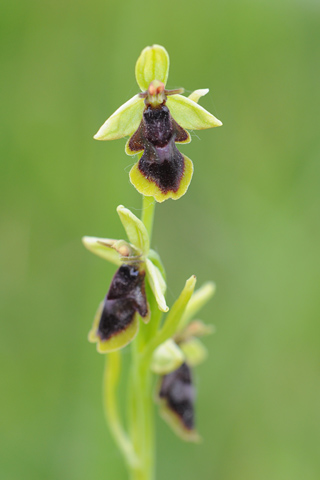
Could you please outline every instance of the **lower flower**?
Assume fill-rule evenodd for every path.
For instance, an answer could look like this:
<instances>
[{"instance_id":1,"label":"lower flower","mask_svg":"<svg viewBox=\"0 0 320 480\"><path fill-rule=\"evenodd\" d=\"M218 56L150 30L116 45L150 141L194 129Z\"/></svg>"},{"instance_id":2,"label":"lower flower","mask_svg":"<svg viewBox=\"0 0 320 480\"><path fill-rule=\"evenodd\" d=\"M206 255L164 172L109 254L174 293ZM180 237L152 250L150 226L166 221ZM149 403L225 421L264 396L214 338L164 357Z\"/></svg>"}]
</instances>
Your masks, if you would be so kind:
<instances>
[{"instance_id":1,"label":"lower flower","mask_svg":"<svg viewBox=\"0 0 320 480\"><path fill-rule=\"evenodd\" d=\"M191 370L187 363L183 363L179 368L161 377L160 386L158 394L158 399L160 406L160 413L171 426L176 433L185 440L197 442L201 439L195 429L194 410L195 392L195 388L192 381L192 375Z\"/></svg>"}]
</instances>

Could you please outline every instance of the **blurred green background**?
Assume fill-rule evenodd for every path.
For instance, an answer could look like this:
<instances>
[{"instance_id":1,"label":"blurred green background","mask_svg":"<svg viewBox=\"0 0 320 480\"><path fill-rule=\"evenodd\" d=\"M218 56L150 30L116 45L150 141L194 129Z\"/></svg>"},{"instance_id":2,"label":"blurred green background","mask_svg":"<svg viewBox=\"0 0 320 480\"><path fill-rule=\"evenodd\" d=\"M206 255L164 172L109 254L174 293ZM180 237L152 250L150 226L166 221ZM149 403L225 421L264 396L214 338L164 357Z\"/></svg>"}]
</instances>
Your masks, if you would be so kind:
<instances>
[{"instance_id":1,"label":"blurred green background","mask_svg":"<svg viewBox=\"0 0 320 480\"><path fill-rule=\"evenodd\" d=\"M187 195L177 202L170 200L157 207L153 242L166 264L169 286L167 298L171 306L186 278L195 272L200 284L211 278L218 284L215 299L203 310L202 319L215 324L218 333L205 341L210 351L209 361L197 368L197 423L205 442L199 446L182 444L161 420L157 420L158 438L157 479L214 480L315 480L320 478L319 433L320 246L319 77L320 4L315 0L205 1L161 2L82 0L29 1L3 0L0 14L1 58L1 266L1 321L0 344L1 370L1 423L0 478L6 480L125 480L127 471L103 421L101 398L103 359L86 340L95 309L107 290L115 268L83 249L81 235L124 237L115 209L121 203L140 214L141 200L127 178L133 159L124 155L125 140L97 143L91 138L108 116L138 90L134 76L134 64L143 47L159 42L168 49L171 61L168 88L184 86L188 94L196 88L210 88L210 93L200 103L225 123L222 128L194 133L191 145L180 147L194 162L195 174Z\"/></svg>"}]
</instances>

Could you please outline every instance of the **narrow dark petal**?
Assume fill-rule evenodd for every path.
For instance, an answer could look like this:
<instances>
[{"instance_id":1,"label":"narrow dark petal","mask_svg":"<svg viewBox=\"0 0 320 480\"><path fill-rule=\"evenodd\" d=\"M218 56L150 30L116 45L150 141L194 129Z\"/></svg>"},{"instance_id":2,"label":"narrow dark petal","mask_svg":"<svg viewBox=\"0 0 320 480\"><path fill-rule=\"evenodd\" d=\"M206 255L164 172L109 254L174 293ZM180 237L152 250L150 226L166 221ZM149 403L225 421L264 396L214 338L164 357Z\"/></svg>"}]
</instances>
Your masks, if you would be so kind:
<instances>
[{"instance_id":1,"label":"narrow dark petal","mask_svg":"<svg viewBox=\"0 0 320 480\"><path fill-rule=\"evenodd\" d=\"M144 136L144 125L143 120L142 120L138 128L134 134L133 134L129 140L129 144L128 145L131 152L138 152L144 149L144 141L145 143Z\"/></svg>"},{"instance_id":2,"label":"narrow dark petal","mask_svg":"<svg viewBox=\"0 0 320 480\"><path fill-rule=\"evenodd\" d=\"M172 118L172 122L173 130L175 137L175 142L179 142L179 143L188 141L189 140L189 136L188 132L184 129Z\"/></svg>"},{"instance_id":3,"label":"narrow dark petal","mask_svg":"<svg viewBox=\"0 0 320 480\"><path fill-rule=\"evenodd\" d=\"M186 429L191 430L194 428L194 408L195 390L192 381L191 371L187 364L183 363L178 369L164 376L162 379L161 387L159 393L159 397L166 400L168 408L170 408L179 418Z\"/></svg>"},{"instance_id":4,"label":"narrow dark petal","mask_svg":"<svg viewBox=\"0 0 320 480\"><path fill-rule=\"evenodd\" d=\"M124 330L132 323L136 311L143 317L147 316L148 310L144 282L145 272L141 271L134 266L130 265L122 265L118 270L114 276L105 299L97 333L101 340L105 341Z\"/></svg>"},{"instance_id":5,"label":"narrow dark petal","mask_svg":"<svg viewBox=\"0 0 320 480\"><path fill-rule=\"evenodd\" d=\"M184 158L175 146L174 137L172 137L170 141L163 147L157 147L146 141L144 153L139 161L138 166L141 173L149 180L155 183L164 194L170 191L176 192L179 188L184 172L185 167Z\"/></svg>"}]
</instances>

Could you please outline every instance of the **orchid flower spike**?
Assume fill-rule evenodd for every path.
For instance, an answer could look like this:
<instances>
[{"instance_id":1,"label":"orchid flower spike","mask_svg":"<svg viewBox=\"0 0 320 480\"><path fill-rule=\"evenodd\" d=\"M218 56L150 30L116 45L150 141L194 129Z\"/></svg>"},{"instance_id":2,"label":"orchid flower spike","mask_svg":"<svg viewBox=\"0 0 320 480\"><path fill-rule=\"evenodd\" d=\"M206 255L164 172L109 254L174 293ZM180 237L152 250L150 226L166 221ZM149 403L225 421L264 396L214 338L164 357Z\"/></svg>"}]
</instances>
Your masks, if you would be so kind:
<instances>
[{"instance_id":1,"label":"orchid flower spike","mask_svg":"<svg viewBox=\"0 0 320 480\"><path fill-rule=\"evenodd\" d=\"M154 45L143 50L136 63L135 72L137 82L142 92L137 94L113 113L102 126L94 137L98 140L111 140L129 136L125 149L128 155L138 154L139 160L132 168L130 172L130 181L141 194L154 197L156 201L161 202L169 198L177 199L185 194L190 184L193 172L193 162L176 148L176 144L191 142L191 136L187 130L198 130L221 126L221 122L197 103L200 98L208 93L209 89L200 89L195 91L188 97L183 96L184 89L167 90L166 86L169 70L169 57L167 51L161 45Z\"/></svg>"}]
</instances>

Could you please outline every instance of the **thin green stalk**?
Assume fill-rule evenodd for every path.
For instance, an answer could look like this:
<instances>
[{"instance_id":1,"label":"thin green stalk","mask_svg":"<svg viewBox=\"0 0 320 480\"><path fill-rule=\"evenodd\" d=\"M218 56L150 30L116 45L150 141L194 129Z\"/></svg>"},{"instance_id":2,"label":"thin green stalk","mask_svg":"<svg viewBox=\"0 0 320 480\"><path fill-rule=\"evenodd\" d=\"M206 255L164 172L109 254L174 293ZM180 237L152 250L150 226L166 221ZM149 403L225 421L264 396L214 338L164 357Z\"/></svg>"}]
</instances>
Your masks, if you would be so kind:
<instances>
[{"instance_id":1,"label":"thin green stalk","mask_svg":"<svg viewBox=\"0 0 320 480\"><path fill-rule=\"evenodd\" d=\"M154 451L155 447L154 438L153 415L152 392L152 375L150 371L150 362L143 360L140 352L144 348L149 336L146 331L155 320L158 324L155 304L151 304L151 317L149 326L140 325L144 329L131 344L132 359L129 383L130 394L128 397L128 408L130 424L130 431L131 437L136 454L140 462L139 468L131 468L131 480L154 480ZM142 220L151 239L155 204L153 197L147 197L143 196Z\"/></svg>"},{"instance_id":2,"label":"thin green stalk","mask_svg":"<svg viewBox=\"0 0 320 480\"><path fill-rule=\"evenodd\" d=\"M149 196L143 196L142 218L141 219L145 226L149 235L150 243L151 243L152 232L154 215L155 203L155 201L153 197Z\"/></svg>"},{"instance_id":3,"label":"thin green stalk","mask_svg":"<svg viewBox=\"0 0 320 480\"><path fill-rule=\"evenodd\" d=\"M130 391L130 395L128 399L128 408L131 414L130 422L131 426L130 432L135 451L139 460L139 467L131 469L131 480L154 480L154 442L153 419L153 411L151 389L151 374L148 362L141 362L141 356L137 350L137 342L135 341L132 346L132 361L131 374L129 379ZM134 403L135 408L132 407Z\"/></svg>"},{"instance_id":4,"label":"thin green stalk","mask_svg":"<svg viewBox=\"0 0 320 480\"><path fill-rule=\"evenodd\" d=\"M118 410L118 404L116 396L117 388L119 381L121 366L121 354L118 350L107 355L106 356L106 360L103 383L104 407L105 416L113 437L124 457L129 469L136 469L138 466L138 460L133 448L133 446L129 438L122 425Z\"/></svg>"}]
</instances>

